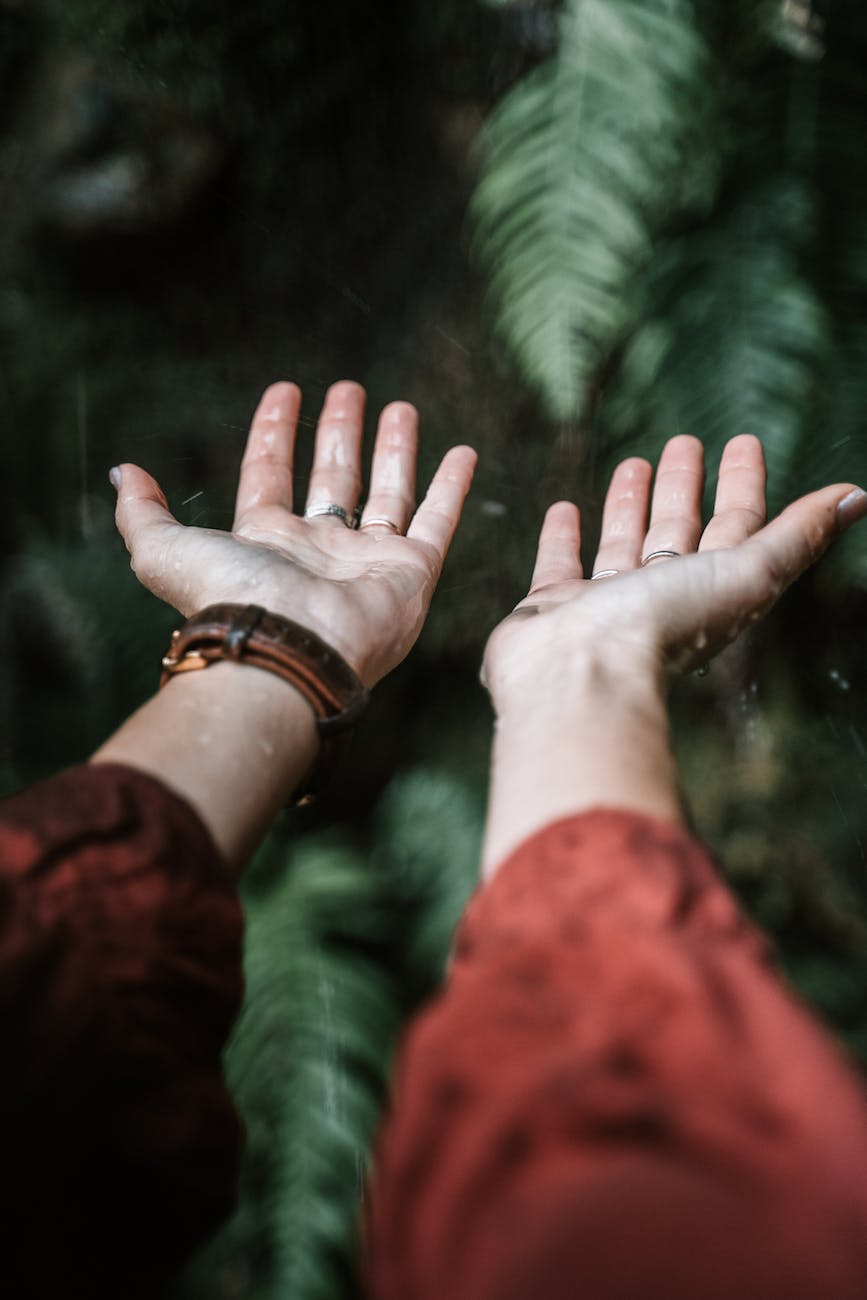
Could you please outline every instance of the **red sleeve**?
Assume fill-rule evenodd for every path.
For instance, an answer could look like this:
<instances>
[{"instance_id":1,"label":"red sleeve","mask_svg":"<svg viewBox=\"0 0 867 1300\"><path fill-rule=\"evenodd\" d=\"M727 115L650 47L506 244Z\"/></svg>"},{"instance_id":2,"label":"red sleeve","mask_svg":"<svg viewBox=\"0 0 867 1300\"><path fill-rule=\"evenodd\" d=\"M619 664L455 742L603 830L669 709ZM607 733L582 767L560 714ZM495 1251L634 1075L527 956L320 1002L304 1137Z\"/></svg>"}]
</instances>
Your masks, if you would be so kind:
<instances>
[{"instance_id":1,"label":"red sleeve","mask_svg":"<svg viewBox=\"0 0 867 1300\"><path fill-rule=\"evenodd\" d=\"M168 1275L232 1208L241 1130L221 1076L221 1051L241 998L241 911L229 874L204 826L188 806L155 780L122 766L96 765L73 770L0 803L0 1017L5 1061L0 1082L3 1157L0 1181L4 1289L18 1297L58 1293L160 1296Z\"/></svg>"},{"instance_id":2,"label":"red sleeve","mask_svg":"<svg viewBox=\"0 0 867 1300\"><path fill-rule=\"evenodd\" d=\"M769 968L764 939L743 919L703 848L680 829L638 815L600 810L552 825L521 847L471 903L461 926L446 989L409 1028L399 1055L392 1109L382 1131L369 1200L366 1273L373 1300L575 1300L729 1300L735 1295L784 1300L863 1300L867 1276L867 1109L857 1080L833 1044Z\"/></svg>"}]
</instances>

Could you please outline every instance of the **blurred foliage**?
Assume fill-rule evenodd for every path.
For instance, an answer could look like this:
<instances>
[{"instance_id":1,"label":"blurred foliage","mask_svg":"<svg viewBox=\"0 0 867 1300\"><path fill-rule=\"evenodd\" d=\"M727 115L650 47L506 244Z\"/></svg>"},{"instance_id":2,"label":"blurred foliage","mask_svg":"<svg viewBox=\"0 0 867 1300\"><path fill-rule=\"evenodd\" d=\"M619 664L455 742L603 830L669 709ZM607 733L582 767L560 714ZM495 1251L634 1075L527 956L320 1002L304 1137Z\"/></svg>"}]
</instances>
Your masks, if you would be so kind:
<instances>
[{"instance_id":1,"label":"blurred foliage","mask_svg":"<svg viewBox=\"0 0 867 1300\"><path fill-rule=\"evenodd\" d=\"M746 430L762 435L773 472L772 505L829 479L867 479L867 387L864 326L867 175L862 139L867 112L867 15L857 0L836 0L824 16L805 1L724 5L708 0L563 0L556 52L507 94L485 126L480 181L473 199L475 248L487 280L498 331L553 419L578 421L609 457L615 448L654 455L672 431L697 432L715 462L727 437ZM834 563L863 586L867 575L864 548L851 543L838 549Z\"/></svg>"},{"instance_id":2,"label":"blurred foliage","mask_svg":"<svg viewBox=\"0 0 867 1300\"><path fill-rule=\"evenodd\" d=\"M318 806L284 817L245 883L248 997L226 1064L249 1130L240 1210L178 1289L188 1299L350 1296L360 1189L400 1022L434 987L475 869L490 722L476 674L487 630L523 594L542 508L558 495L578 496L592 544L607 464L624 450L651 453L675 430L700 433L713 466L725 436L751 427L766 441L774 500L831 478L866 478L867 156L863 153L865 18L853 0L823 6L768 2L578 0L425 5L395 0L250 0L242 7L223 0L0 0L0 477L0 778L5 789L81 759L152 689L174 615L135 585L112 526L108 465L138 459L160 478L181 521L223 527L231 520L234 473L257 390L282 375L305 389L299 482L303 491L314 414L325 385L344 373L366 381L372 413L397 394L417 403L423 419L422 481L451 442L469 440L481 450L480 472L427 628L409 661L378 689L348 764ZM675 696L676 736L698 829L715 847L737 893L776 940L784 968L867 1066L867 684L861 649L867 552L856 530L767 626ZM490 345L482 290L497 313L504 351ZM475 245L485 285L469 270L466 243Z\"/></svg>"},{"instance_id":3,"label":"blurred foliage","mask_svg":"<svg viewBox=\"0 0 867 1300\"><path fill-rule=\"evenodd\" d=\"M276 842L264 848L243 893L248 918L245 1007L227 1053L227 1072L249 1131L240 1209L210 1251L192 1268L184 1293L192 1298L252 1294L265 1300L288 1296L302 1300L353 1294L356 1235L369 1149L385 1097L392 1047L403 1019L440 981L454 925L475 880L481 837L482 801L468 796L461 784L433 768L421 768L394 780L376 812L365 853L328 833L305 840L287 854Z\"/></svg>"},{"instance_id":4,"label":"blurred foliage","mask_svg":"<svg viewBox=\"0 0 867 1300\"><path fill-rule=\"evenodd\" d=\"M692 0L664 4L619 0L602 4L575 0L563 6L558 52L517 84L486 123L483 172L474 199L477 249L498 307L498 323L530 382L538 388L553 418L564 420L581 414L592 377L636 316L655 234L674 206L688 211L707 206L716 183L721 142L709 48L695 22Z\"/></svg>"}]
</instances>

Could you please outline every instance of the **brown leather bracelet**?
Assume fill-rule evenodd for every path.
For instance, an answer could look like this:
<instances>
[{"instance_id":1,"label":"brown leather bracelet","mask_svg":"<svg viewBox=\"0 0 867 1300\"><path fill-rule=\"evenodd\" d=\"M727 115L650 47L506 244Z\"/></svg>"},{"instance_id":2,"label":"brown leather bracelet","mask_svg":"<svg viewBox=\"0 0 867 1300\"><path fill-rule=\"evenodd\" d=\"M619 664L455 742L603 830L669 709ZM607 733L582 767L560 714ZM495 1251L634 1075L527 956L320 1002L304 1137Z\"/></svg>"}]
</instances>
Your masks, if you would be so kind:
<instances>
[{"instance_id":1,"label":"brown leather bracelet","mask_svg":"<svg viewBox=\"0 0 867 1300\"><path fill-rule=\"evenodd\" d=\"M329 645L309 629L255 605L217 604L198 612L173 634L170 649L162 661L161 687L178 674L208 667L212 663L223 661L239 662L269 671L291 684L306 698L314 713L321 746L315 765L294 797L296 803L307 803L321 787L334 766L336 740L353 726L368 702L369 693L354 671Z\"/></svg>"}]
</instances>

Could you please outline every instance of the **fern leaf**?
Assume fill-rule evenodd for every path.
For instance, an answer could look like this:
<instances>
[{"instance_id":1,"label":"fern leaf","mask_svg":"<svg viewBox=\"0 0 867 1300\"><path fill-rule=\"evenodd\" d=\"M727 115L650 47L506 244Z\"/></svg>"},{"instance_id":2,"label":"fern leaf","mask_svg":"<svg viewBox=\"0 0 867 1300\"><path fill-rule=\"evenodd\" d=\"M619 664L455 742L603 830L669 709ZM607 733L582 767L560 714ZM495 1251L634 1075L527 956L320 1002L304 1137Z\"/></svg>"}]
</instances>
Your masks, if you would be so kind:
<instances>
[{"instance_id":1,"label":"fern leaf","mask_svg":"<svg viewBox=\"0 0 867 1300\"><path fill-rule=\"evenodd\" d=\"M481 173L473 204L475 251L485 270L498 328L529 383L538 390L551 416L565 420L580 413L591 377L633 319L641 299L641 275L650 260L655 232L673 210L706 205L715 185L719 148L713 130L711 59L688 0L569 0L562 13L560 51L518 84L491 116L485 132Z\"/></svg>"},{"instance_id":2,"label":"fern leaf","mask_svg":"<svg viewBox=\"0 0 867 1300\"><path fill-rule=\"evenodd\" d=\"M769 468L772 505L777 506L797 485L804 438L814 422L822 376L828 360L828 325L820 300L800 268L800 253L813 228L812 209L801 187L783 178L754 189L721 223L671 244L659 255L650 281L653 312L627 348L607 416L620 429L644 423L643 449L654 455L664 438L685 431L703 439L710 463L717 460L727 439L741 432L753 432L763 441Z\"/></svg>"}]
</instances>

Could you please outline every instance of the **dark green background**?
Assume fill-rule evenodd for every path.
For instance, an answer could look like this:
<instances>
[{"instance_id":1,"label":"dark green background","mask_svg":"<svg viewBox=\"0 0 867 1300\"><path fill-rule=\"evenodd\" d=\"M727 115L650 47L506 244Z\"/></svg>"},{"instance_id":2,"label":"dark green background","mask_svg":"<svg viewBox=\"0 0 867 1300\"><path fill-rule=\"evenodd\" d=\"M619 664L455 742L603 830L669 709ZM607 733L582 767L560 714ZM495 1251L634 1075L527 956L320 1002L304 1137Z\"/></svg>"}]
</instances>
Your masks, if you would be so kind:
<instances>
[{"instance_id":1,"label":"dark green background","mask_svg":"<svg viewBox=\"0 0 867 1300\"><path fill-rule=\"evenodd\" d=\"M378 408L400 396L421 410L423 482L449 444L467 441L480 450L480 470L427 627L410 660L379 688L342 773L315 809L283 819L248 877L250 1005L228 1064L249 1125L250 1154L239 1216L186 1284L188 1294L260 1297L345 1295L353 1286L346 1261L359 1178L397 1024L436 979L451 928L472 881L482 813L490 719L477 674L486 635L526 588L541 510L562 494L581 501L591 538L607 471L618 450L655 450L665 429L641 428L632 440L602 420L552 421L491 335L482 275L470 260L467 207L477 176L479 131L492 105L555 45L551 7L279 0L3 4L0 8L0 476L0 776L6 790L82 759L156 685L156 666L176 617L136 585L113 527L108 466L133 459L157 475L181 521L227 528L246 425L262 387L276 378L293 378L304 389L302 471L322 393L336 377L358 378L369 390L368 451ZM865 602L858 566L823 562L749 642L728 653L705 680L684 682L675 699L677 743L698 829L719 852L736 890L773 936L795 982L867 1064L867 690L862 649ZM322 1101L337 1088L339 1124Z\"/></svg>"}]
</instances>

